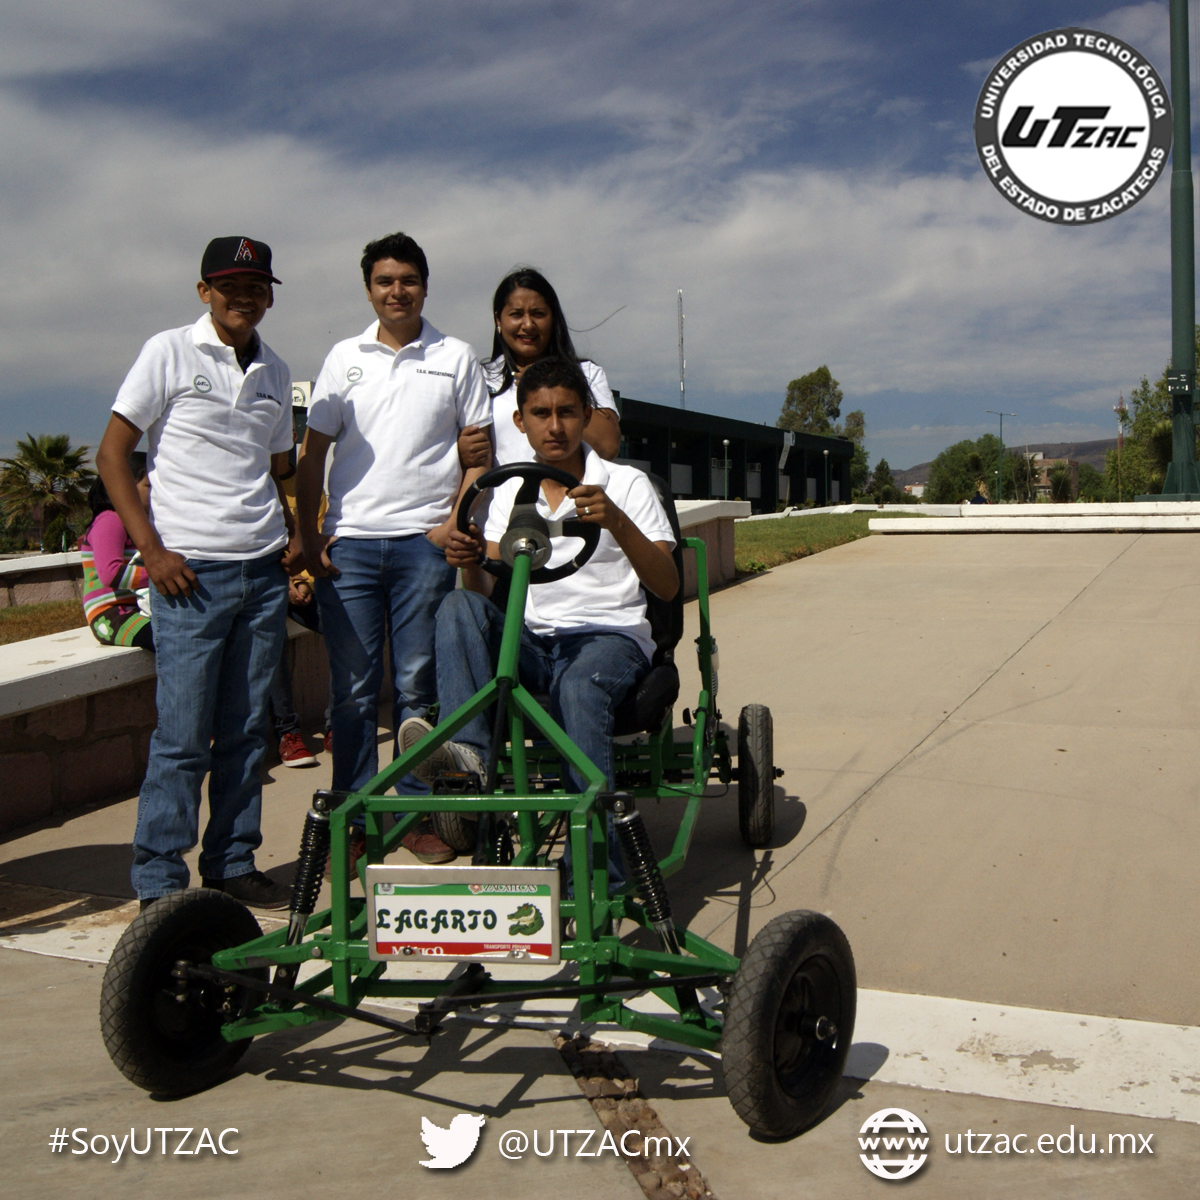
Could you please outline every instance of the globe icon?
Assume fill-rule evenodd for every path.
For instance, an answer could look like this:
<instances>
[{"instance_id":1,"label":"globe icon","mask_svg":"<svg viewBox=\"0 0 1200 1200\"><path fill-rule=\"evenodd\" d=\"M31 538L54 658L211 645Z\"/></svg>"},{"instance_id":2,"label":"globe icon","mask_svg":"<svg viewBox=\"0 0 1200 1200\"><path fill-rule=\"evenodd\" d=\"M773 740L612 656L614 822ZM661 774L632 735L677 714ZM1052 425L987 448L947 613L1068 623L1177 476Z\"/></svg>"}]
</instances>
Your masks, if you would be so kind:
<instances>
[{"instance_id":1,"label":"globe icon","mask_svg":"<svg viewBox=\"0 0 1200 1200\"><path fill-rule=\"evenodd\" d=\"M901 1108L892 1107L877 1111L868 1118L861 1127L859 1138L861 1160L868 1170L880 1178L898 1180L913 1176L926 1162L929 1139L925 1125L915 1114Z\"/></svg>"}]
</instances>

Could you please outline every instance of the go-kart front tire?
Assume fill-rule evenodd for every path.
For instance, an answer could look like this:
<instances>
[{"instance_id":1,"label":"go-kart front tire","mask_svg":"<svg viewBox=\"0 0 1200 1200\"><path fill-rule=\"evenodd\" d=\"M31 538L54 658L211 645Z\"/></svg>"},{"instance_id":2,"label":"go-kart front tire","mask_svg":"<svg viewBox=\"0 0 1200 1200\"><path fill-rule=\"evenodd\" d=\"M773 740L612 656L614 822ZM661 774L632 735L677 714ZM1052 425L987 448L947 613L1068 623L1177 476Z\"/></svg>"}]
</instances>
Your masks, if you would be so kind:
<instances>
[{"instance_id":1,"label":"go-kart front tire","mask_svg":"<svg viewBox=\"0 0 1200 1200\"><path fill-rule=\"evenodd\" d=\"M139 914L121 936L103 979L100 1010L101 1030L106 1049L117 1068L134 1084L158 1095L180 1095L202 1090L223 1079L246 1051L250 1038L227 1042L219 1030L230 1017L221 1010L227 1004L234 1017L244 1015L261 997L243 990L228 994L221 985L192 980L186 1003L178 1003L172 970L178 960L207 965L216 952L246 943L262 935L257 920L240 902L221 892L206 888L175 892L156 901ZM266 979L265 969L247 973Z\"/></svg>"},{"instance_id":2,"label":"go-kart front tire","mask_svg":"<svg viewBox=\"0 0 1200 1200\"><path fill-rule=\"evenodd\" d=\"M739 830L744 843L751 848L760 848L769 844L774 832L774 804L773 722L769 707L752 703L741 710L738 727L738 800Z\"/></svg>"},{"instance_id":3,"label":"go-kart front tire","mask_svg":"<svg viewBox=\"0 0 1200 1200\"><path fill-rule=\"evenodd\" d=\"M778 1139L793 1136L814 1123L824 1113L841 1079L852 1038L856 1011L856 975L852 952L844 933L830 918L818 913L800 910L781 914L765 926L752 942L737 971L726 1008L722 1047L722 1068L728 1096L739 1117L759 1136ZM820 1017L834 1026L837 1032L821 1037Z\"/></svg>"}]
</instances>

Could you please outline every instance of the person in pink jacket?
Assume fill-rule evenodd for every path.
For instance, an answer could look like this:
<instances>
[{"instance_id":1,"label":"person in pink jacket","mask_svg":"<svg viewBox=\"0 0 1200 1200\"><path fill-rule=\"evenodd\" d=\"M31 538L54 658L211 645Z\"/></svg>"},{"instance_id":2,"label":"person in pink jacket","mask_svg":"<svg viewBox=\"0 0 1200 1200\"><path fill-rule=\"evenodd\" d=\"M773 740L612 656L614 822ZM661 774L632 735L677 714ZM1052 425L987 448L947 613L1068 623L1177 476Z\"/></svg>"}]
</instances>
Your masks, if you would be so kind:
<instances>
[{"instance_id":1,"label":"person in pink jacket","mask_svg":"<svg viewBox=\"0 0 1200 1200\"><path fill-rule=\"evenodd\" d=\"M79 541L84 578L82 599L85 616L94 635L101 644L154 650L150 616L139 608L139 594L149 587L149 576L101 480L97 478L90 490L88 500L93 513L92 521ZM145 455L141 453L131 460L142 505L149 511L149 481L146 475Z\"/></svg>"}]
</instances>

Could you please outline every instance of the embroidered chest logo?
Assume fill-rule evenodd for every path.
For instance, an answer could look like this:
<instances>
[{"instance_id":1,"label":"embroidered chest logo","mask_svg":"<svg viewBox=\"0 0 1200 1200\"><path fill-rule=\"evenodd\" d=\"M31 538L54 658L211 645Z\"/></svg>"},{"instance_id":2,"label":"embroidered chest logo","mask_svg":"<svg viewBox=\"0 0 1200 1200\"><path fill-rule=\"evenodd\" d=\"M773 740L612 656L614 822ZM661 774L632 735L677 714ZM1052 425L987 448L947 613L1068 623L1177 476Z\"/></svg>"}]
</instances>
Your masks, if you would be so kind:
<instances>
[{"instance_id":1,"label":"embroidered chest logo","mask_svg":"<svg viewBox=\"0 0 1200 1200\"><path fill-rule=\"evenodd\" d=\"M269 393L264 393L260 391L255 391L256 398L268 399L273 401L279 403L278 399Z\"/></svg>"},{"instance_id":2,"label":"embroidered chest logo","mask_svg":"<svg viewBox=\"0 0 1200 1200\"><path fill-rule=\"evenodd\" d=\"M361 368L357 366L353 366L348 369L346 375L347 381L351 383L359 381L362 377L363 373Z\"/></svg>"},{"instance_id":3,"label":"embroidered chest logo","mask_svg":"<svg viewBox=\"0 0 1200 1200\"><path fill-rule=\"evenodd\" d=\"M421 368L415 368L416 373L443 377L451 379L455 378L454 374L450 372Z\"/></svg>"},{"instance_id":4,"label":"embroidered chest logo","mask_svg":"<svg viewBox=\"0 0 1200 1200\"><path fill-rule=\"evenodd\" d=\"M208 378L201 374L197 374L193 380L193 385L196 391L205 394L211 391L213 385Z\"/></svg>"},{"instance_id":5,"label":"embroidered chest logo","mask_svg":"<svg viewBox=\"0 0 1200 1200\"><path fill-rule=\"evenodd\" d=\"M258 256L253 244L248 238L242 238L234 255L234 262L258 262Z\"/></svg>"}]
</instances>

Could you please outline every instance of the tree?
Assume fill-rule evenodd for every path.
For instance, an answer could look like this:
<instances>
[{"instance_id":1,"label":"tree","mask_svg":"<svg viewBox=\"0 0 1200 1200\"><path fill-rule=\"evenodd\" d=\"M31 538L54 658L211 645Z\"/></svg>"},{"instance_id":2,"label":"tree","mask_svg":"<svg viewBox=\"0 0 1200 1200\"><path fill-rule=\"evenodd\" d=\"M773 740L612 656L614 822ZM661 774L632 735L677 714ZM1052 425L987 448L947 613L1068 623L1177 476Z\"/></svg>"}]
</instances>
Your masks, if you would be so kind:
<instances>
[{"instance_id":1,"label":"tree","mask_svg":"<svg viewBox=\"0 0 1200 1200\"><path fill-rule=\"evenodd\" d=\"M847 414L844 424L835 428L835 432L855 443L850 466L851 495L866 493L870 474L869 461L865 447L865 414L860 410L855 410Z\"/></svg>"},{"instance_id":2,"label":"tree","mask_svg":"<svg viewBox=\"0 0 1200 1200\"><path fill-rule=\"evenodd\" d=\"M835 432L849 439L857 446L861 446L865 438L865 415L862 410L855 410L847 414L844 424L836 428Z\"/></svg>"},{"instance_id":3,"label":"tree","mask_svg":"<svg viewBox=\"0 0 1200 1200\"><path fill-rule=\"evenodd\" d=\"M1105 484L1106 499L1132 499L1135 495L1156 494L1161 492L1172 454L1171 396L1167 384L1168 364L1153 386L1144 375L1139 385L1131 391L1127 419L1128 428L1119 462L1117 451L1109 451L1106 457ZM1195 328L1196 352L1200 355L1200 324Z\"/></svg>"},{"instance_id":4,"label":"tree","mask_svg":"<svg viewBox=\"0 0 1200 1200\"><path fill-rule=\"evenodd\" d=\"M881 458L875 468L871 483L871 492L878 504L903 502L903 495L896 483L886 459Z\"/></svg>"},{"instance_id":5,"label":"tree","mask_svg":"<svg viewBox=\"0 0 1200 1200\"><path fill-rule=\"evenodd\" d=\"M995 473L1000 455L1000 444L998 435L987 433L976 441L964 440L945 449L935 459L931 465L923 499L928 503L961 503L971 498L978 488L992 500L996 495ZM1016 492L1016 476L1015 455L1005 455L1003 466L1003 495L1013 496Z\"/></svg>"},{"instance_id":6,"label":"tree","mask_svg":"<svg viewBox=\"0 0 1200 1200\"><path fill-rule=\"evenodd\" d=\"M87 490L96 474L86 464L89 446L71 447L68 434L34 436L28 433L26 440L17 442L17 453L14 457L0 460L0 510L11 523L22 519L36 521L39 543L49 523L57 516L66 516L85 507Z\"/></svg>"},{"instance_id":7,"label":"tree","mask_svg":"<svg viewBox=\"0 0 1200 1200\"><path fill-rule=\"evenodd\" d=\"M74 548L79 535L64 515L60 513L47 523L42 538L41 547L43 552L48 554L64 552Z\"/></svg>"},{"instance_id":8,"label":"tree","mask_svg":"<svg viewBox=\"0 0 1200 1200\"><path fill-rule=\"evenodd\" d=\"M1048 474L1048 480L1050 488L1050 496L1053 503L1066 503L1072 500L1072 481L1070 468L1066 466L1058 466L1050 470Z\"/></svg>"},{"instance_id":9,"label":"tree","mask_svg":"<svg viewBox=\"0 0 1200 1200\"><path fill-rule=\"evenodd\" d=\"M1079 469L1079 498L1088 502L1096 502L1106 499L1106 487L1105 476L1089 463L1081 463Z\"/></svg>"},{"instance_id":10,"label":"tree","mask_svg":"<svg viewBox=\"0 0 1200 1200\"><path fill-rule=\"evenodd\" d=\"M777 422L777 428L817 434L831 434L835 432L833 422L838 418L843 395L839 384L831 375L828 366L823 365L812 372L788 383L784 404Z\"/></svg>"},{"instance_id":11,"label":"tree","mask_svg":"<svg viewBox=\"0 0 1200 1200\"><path fill-rule=\"evenodd\" d=\"M1037 497L1038 474L1033 457L1023 452L1008 452L1013 459L1012 468L1015 497L1018 503L1029 503L1035 501Z\"/></svg>"}]
</instances>

